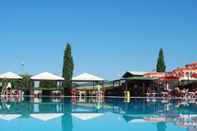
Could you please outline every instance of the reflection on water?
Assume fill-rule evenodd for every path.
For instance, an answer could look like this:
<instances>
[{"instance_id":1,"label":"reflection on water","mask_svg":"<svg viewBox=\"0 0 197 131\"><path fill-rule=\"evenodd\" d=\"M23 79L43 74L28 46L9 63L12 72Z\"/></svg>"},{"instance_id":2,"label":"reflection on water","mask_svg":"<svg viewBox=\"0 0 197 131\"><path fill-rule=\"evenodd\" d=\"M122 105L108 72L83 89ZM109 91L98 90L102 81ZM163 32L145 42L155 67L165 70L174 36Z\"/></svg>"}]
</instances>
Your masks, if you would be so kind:
<instances>
[{"instance_id":1,"label":"reflection on water","mask_svg":"<svg viewBox=\"0 0 197 131\"><path fill-rule=\"evenodd\" d=\"M129 102L126 102L122 99L110 99L86 98L49 98L44 98L40 99L36 98L27 98L17 99L11 98L13 99L1 99L0 106L0 126L1 131L36 131L93 131L110 130L119 131L129 131L133 130L142 131L146 130L157 131L197 131L197 100L190 101L182 100L169 100L147 99L133 99Z\"/></svg>"}]
</instances>

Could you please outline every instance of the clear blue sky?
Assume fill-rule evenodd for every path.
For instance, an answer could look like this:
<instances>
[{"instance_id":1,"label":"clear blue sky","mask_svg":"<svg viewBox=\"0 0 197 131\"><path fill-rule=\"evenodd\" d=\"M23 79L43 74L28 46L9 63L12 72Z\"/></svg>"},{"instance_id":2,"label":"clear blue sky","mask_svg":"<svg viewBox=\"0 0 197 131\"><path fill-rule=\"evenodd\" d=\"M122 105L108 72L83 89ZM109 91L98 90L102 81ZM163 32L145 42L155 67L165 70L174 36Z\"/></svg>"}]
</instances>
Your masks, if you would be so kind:
<instances>
[{"instance_id":1,"label":"clear blue sky","mask_svg":"<svg viewBox=\"0 0 197 131\"><path fill-rule=\"evenodd\" d=\"M197 0L77 0L79 1L71 0L0 0L0 58L1 62L0 69L0 73L8 71L12 71L20 73L22 71L21 62L25 62L25 71L35 74L44 71L49 71L54 73L61 74L62 69L63 53L64 47L66 42L71 42L73 49L73 53L75 65L75 74L86 72L92 73L108 79L117 78L118 74L127 70L144 71L150 71L154 69L158 55L159 48L164 48L165 58L168 70L197 60Z\"/></svg>"}]
</instances>

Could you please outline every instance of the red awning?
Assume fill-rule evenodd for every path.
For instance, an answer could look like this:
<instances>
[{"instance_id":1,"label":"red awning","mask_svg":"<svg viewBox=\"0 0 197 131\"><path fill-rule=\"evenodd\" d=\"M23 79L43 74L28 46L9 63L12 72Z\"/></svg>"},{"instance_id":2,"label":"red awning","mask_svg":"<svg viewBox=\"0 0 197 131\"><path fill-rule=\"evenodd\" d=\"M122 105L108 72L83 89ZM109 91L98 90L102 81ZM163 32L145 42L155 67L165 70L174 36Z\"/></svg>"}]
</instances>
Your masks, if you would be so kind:
<instances>
[{"instance_id":1,"label":"red awning","mask_svg":"<svg viewBox=\"0 0 197 131\"><path fill-rule=\"evenodd\" d=\"M193 78L197 78L197 74L193 74L192 76Z\"/></svg>"},{"instance_id":2,"label":"red awning","mask_svg":"<svg viewBox=\"0 0 197 131\"><path fill-rule=\"evenodd\" d=\"M165 76L167 77L162 77L161 80L168 81L179 80L180 78L176 76Z\"/></svg>"}]
</instances>

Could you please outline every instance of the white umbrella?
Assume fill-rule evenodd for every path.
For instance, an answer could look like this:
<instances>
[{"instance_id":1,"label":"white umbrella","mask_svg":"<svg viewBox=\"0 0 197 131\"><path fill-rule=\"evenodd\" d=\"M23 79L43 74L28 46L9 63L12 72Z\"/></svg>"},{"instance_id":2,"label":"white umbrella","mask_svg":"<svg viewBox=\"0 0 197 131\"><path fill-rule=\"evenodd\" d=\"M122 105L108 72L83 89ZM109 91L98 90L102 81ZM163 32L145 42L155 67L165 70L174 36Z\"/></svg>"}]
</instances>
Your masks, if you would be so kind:
<instances>
[{"instance_id":1,"label":"white umbrella","mask_svg":"<svg viewBox=\"0 0 197 131\"><path fill-rule=\"evenodd\" d=\"M5 73L0 75L0 79L21 79L23 78L15 73L11 72L7 72Z\"/></svg>"},{"instance_id":2,"label":"white umbrella","mask_svg":"<svg viewBox=\"0 0 197 131\"><path fill-rule=\"evenodd\" d=\"M84 73L78 76L72 78L74 79L71 80L76 81L104 81L104 79L94 75L86 73Z\"/></svg>"},{"instance_id":3,"label":"white umbrella","mask_svg":"<svg viewBox=\"0 0 197 131\"><path fill-rule=\"evenodd\" d=\"M42 73L41 73L37 75L32 76L31 79L34 80L50 80L59 81L63 81L64 79L64 78L54 74L48 72L44 72Z\"/></svg>"}]
</instances>

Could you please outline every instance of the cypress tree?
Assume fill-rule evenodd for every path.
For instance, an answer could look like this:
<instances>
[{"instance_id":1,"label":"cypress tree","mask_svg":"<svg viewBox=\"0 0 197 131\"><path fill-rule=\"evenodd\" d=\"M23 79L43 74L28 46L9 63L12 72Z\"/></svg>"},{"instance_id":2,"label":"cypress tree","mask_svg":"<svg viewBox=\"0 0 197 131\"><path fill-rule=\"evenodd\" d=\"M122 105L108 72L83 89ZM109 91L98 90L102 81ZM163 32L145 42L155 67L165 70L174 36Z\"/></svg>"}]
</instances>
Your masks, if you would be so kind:
<instances>
[{"instance_id":1,"label":"cypress tree","mask_svg":"<svg viewBox=\"0 0 197 131\"><path fill-rule=\"evenodd\" d=\"M164 57L163 49L161 48L159 52L159 57L157 61L157 68L156 66L157 72L165 72L166 71L166 67Z\"/></svg>"},{"instance_id":2,"label":"cypress tree","mask_svg":"<svg viewBox=\"0 0 197 131\"><path fill-rule=\"evenodd\" d=\"M67 95L71 95L67 93L69 93L72 86L72 82L71 82L73 75L74 66L72 54L72 49L70 44L68 42L64 51L64 55L63 66L63 76L65 80L63 87L64 87L64 94Z\"/></svg>"}]
</instances>

